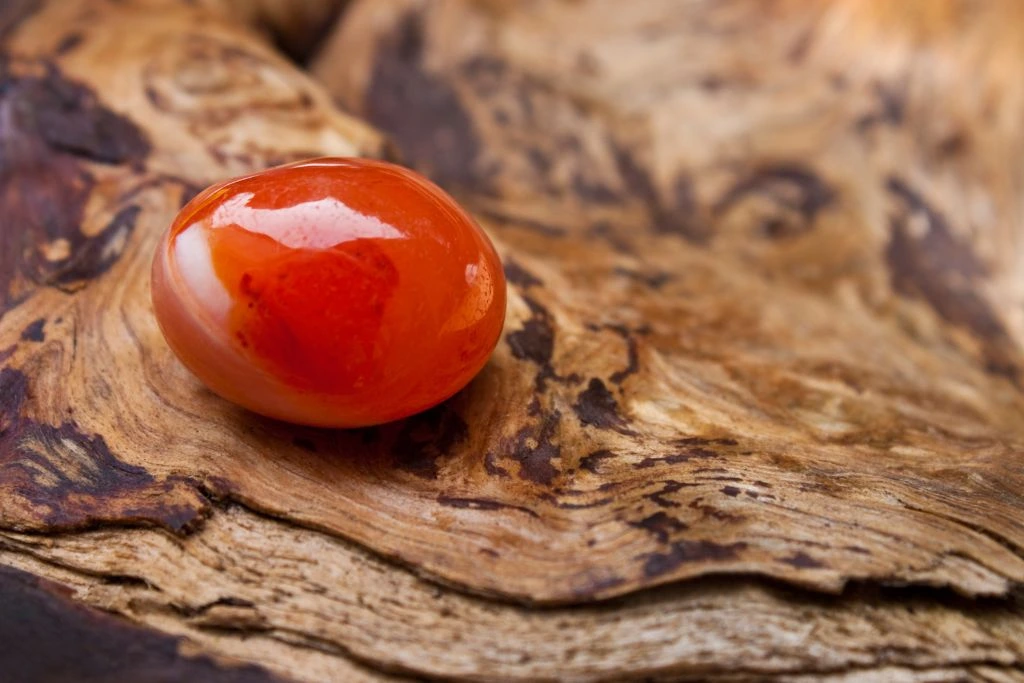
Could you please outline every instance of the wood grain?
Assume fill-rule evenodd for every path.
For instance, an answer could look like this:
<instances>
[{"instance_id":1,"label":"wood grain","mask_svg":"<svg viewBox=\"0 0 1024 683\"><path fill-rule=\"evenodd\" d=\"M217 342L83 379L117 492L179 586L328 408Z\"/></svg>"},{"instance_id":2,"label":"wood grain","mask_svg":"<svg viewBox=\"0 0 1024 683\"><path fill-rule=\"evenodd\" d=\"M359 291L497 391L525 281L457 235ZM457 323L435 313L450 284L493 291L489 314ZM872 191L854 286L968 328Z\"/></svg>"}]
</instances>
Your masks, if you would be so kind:
<instances>
[{"instance_id":1,"label":"wood grain","mask_svg":"<svg viewBox=\"0 0 1024 683\"><path fill-rule=\"evenodd\" d=\"M654 679L699 680L729 676L758 677L861 675L877 681L886 669L911 671L910 680L946 680L937 676L989 666L1018 681L1024 652L1024 621L1019 603L950 599L944 593L858 587L841 597L819 596L735 577L669 586L597 605L530 610L445 589L344 540L233 506L219 509L200 531L180 539L155 530L108 529L69 535L3 534L1 559L27 571L52 573L54 564L77 599L188 638L206 649L256 663L301 681L359 680L365 664L397 676L429 676L443 679L517 681Z\"/></svg>"},{"instance_id":2,"label":"wood grain","mask_svg":"<svg viewBox=\"0 0 1024 683\"><path fill-rule=\"evenodd\" d=\"M69 585L77 599L296 680L373 680L389 674L483 680L607 680L629 676L867 680L1016 680L1024 676L1019 590L1024 578L1024 310L1019 87L1005 87L1020 56L1015 3L915 2L898 11L882 3L585 1L504 3L456 0L349 3L310 70L322 86L275 51L267 35L299 55L341 4L77 0L16 4L0 14L0 285L0 517L2 562ZM148 266L157 238L181 204L210 182L290 160L326 154L398 157L454 191L495 239L505 261L511 296L504 338L488 367L463 393L429 413L379 428L345 432L299 428L254 417L212 396L178 364L157 332L148 297Z\"/></svg>"}]
</instances>

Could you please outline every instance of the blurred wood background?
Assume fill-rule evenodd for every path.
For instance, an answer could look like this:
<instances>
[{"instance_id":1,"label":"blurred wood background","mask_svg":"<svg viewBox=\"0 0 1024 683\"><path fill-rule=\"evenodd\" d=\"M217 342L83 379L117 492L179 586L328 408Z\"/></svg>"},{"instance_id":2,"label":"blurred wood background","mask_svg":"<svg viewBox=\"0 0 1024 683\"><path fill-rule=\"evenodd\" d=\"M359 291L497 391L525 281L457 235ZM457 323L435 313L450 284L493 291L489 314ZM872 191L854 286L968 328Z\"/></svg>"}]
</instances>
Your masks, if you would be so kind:
<instances>
[{"instance_id":1,"label":"blurred wood background","mask_svg":"<svg viewBox=\"0 0 1024 683\"><path fill-rule=\"evenodd\" d=\"M300 0L3 0L0 12L0 678L13 681L750 680L1024 681L1024 85L1024 4L1013 0L631 0ZM294 427L248 415L211 395L176 362L157 331L148 296L151 250L179 207L209 182L321 154L399 159L453 191L493 237L505 261L511 294L505 336L486 370L451 402L401 423L347 433Z\"/></svg>"}]
</instances>

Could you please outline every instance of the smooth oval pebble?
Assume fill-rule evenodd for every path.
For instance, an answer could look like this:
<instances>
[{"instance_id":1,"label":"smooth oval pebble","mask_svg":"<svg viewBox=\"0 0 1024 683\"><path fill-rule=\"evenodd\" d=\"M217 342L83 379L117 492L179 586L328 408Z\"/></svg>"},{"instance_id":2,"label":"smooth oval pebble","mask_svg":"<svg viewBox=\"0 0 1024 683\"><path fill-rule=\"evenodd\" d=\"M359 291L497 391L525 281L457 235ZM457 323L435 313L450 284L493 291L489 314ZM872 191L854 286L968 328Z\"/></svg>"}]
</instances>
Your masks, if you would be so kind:
<instances>
[{"instance_id":1,"label":"smooth oval pebble","mask_svg":"<svg viewBox=\"0 0 1024 683\"><path fill-rule=\"evenodd\" d=\"M356 427L388 422L431 408L460 390L481 370L499 339L505 315L506 287L500 260L487 236L447 193L420 175L392 163L352 158L323 158L287 165L212 186L185 205L159 244L152 268L152 297L158 325L176 355L210 389L230 401L267 416L301 424L331 427Z\"/></svg>"}]
</instances>

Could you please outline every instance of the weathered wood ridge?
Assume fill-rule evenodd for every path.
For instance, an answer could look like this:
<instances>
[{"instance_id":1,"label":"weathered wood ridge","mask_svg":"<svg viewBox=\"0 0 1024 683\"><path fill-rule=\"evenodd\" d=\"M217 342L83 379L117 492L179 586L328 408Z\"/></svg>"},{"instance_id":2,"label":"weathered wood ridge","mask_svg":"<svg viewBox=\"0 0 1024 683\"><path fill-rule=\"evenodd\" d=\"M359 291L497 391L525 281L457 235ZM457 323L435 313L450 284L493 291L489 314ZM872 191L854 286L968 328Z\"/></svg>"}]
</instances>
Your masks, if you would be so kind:
<instances>
[{"instance_id":1,"label":"weathered wood ridge","mask_svg":"<svg viewBox=\"0 0 1024 683\"><path fill-rule=\"evenodd\" d=\"M140 680L358 680L418 677L528 681L553 679L1024 680L1024 132L1020 2L745 0L417 1L19 0L0 7L0 558L0 670L70 677L58 653L73 632L138 653L114 670L102 645L74 649L95 675ZM183 202L208 183L278 163L321 154L398 157L457 194L494 238L506 262L511 297L504 339L481 377L445 405L402 423L348 433L298 428L250 416L210 395L176 361L158 333L148 298L148 265L159 234ZM273 45L301 56L336 21L305 73ZM38 636L34 648L15 646L19 623ZM137 625L83 610L82 604L124 616Z\"/></svg>"}]
</instances>

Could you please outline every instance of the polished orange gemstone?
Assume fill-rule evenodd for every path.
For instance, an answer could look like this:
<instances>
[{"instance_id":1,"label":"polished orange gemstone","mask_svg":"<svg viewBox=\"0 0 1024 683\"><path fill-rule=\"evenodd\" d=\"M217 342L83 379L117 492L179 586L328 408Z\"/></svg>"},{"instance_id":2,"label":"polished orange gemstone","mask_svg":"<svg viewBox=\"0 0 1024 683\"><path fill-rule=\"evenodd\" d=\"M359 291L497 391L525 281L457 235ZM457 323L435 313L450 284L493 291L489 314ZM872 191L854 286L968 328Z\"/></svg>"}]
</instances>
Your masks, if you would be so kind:
<instances>
[{"instance_id":1,"label":"polished orange gemstone","mask_svg":"<svg viewBox=\"0 0 1024 683\"><path fill-rule=\"evenodd\" d=\"M352 158L325 158L287 165L210 187L183 208L159 245L153 264L152 293L157 322L171 347L187 367L216 393L258 413L299 424L353 428L390 421L427 409L459 391L480 371L496 344L504 322L506 291L500 260L485 234L448 194L418 174L390 163Z\"/></svg>"}]
</instances>

